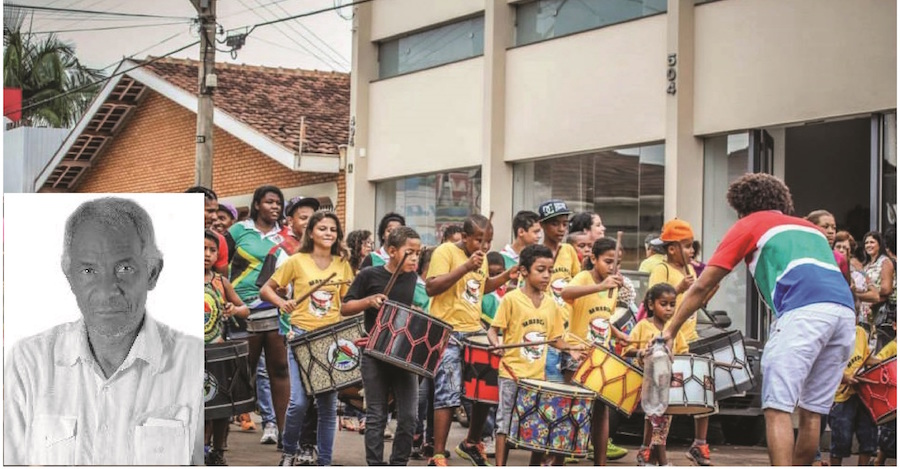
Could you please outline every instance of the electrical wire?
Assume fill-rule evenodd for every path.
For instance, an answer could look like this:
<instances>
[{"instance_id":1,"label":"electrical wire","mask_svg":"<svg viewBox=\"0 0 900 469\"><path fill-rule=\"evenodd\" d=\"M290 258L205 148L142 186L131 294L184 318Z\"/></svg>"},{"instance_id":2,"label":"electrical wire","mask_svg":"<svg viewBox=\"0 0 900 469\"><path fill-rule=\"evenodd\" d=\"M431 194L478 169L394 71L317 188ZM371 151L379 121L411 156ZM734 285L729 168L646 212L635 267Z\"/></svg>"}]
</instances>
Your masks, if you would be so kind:
<instances>
[{"instance_id":1,"label":"electrical wire","mask_svg":"<svg viewBox=\"0 0 900 469\"><path fill-rule=\"evenodd\" d=\"M316 39L328 49L349 69L351 63L342 54L335 49L299 20L295 20L296 24L309 33L312 37ZM285 14L290 14L283 6L277 3L273 3ZM327 55L327 52L323 51L317 47L317 49ZM306 40L312 44L314 43L308 39Z\"/></svg>"},{"instance_id":2,"label":"electrical wire","mask_svg":"<svg viewBox=\"0 0 900 469\"><path fill-rule=\"evenodd\" d=\"M159 46L183 34L183 32L178 32L154 44L123 58L126 59L132 59L137 55ZM104 71L118 65L123 60L118 60L99 70Z\"/></svg>"},{"instance_id":3,"label":"electrical wire","mask_svg":"<svg viewBox=\"0 0 900 469\"><path fill-rule=\"evenodd\" d=\"M115 26L95 28L73 29L66 30L46 31L31 32L30 34L38 35L39 34L52 34L76 32L88 32L101 31L125 29L131 29L155 27L188 24L189 22L180 21L182 22L173 22L153 24L131 25Z\"/></svg>"},{"instance_id":4,"label":"electrical wire","mask_svg":"<svg viewBox=\"0 0 900 469\"><path fill-rule=\"evenodd\" d=\"M335 65L337 65L336 69L349 69L349 62L340 55L340 53L335 52L340 60L336 60L332 55L318 46L301 32L294 28L291 23L285 23L285 26L298 36L307 42L312 47ZM278 14L270 10L259 0L253 0L273 16L277 18ZM296 23L308 31L310 30L297 19ZM286 14L290 14L289 12L279 5L277 6ZM324 43L317 35L318 40Z\"/></svg>"},{"instance_id":5,"label":"electrical wire","mask_svg":"<svg viewBox=\"0 0 900 469\"><path fill-rule=\"evenodd\" d=\"M300 18L312 16L323 13L340 9L341 8L351 7L371 2L372 0L358 0L338 7L334 6L287 17L253 25L249 27L248 35L254 31L257 28L271 25Z\"/></svg>"},{"instance_id":6,"label":"electrical wire","mask_svg":"<svg viewBox=\"0 0 900 469\"><path fill-rule=\"evenodd\" d=\"M165 16L133 13L113 12L109 12L89 10L58 8L42 6L34 6L10 3L4 3L4 7L9 8L18 8L39 11L44 11L70 13L78 13L91 15L112 16L138 18L176 19L181 20L190 20L193 18L187 17Z\"/></svg>"},{"instance_id":7,"label":"electrical wire","mask_svg":"<svg viewBox=\"0 0 900 469\"><path fill-rule=\"evenodd\" d=\"M68 90L53 97L45 99L26 105L24 105L17 109L6 110L3 116L7 116L31 109L66 96L100 84L109 80L117 76L123 75L131 71L162 59L197 45L201 41L196 41L169 52L163 55L153 58L127 69L119 71L105 78Z\"/></svg>"}]
</instances>

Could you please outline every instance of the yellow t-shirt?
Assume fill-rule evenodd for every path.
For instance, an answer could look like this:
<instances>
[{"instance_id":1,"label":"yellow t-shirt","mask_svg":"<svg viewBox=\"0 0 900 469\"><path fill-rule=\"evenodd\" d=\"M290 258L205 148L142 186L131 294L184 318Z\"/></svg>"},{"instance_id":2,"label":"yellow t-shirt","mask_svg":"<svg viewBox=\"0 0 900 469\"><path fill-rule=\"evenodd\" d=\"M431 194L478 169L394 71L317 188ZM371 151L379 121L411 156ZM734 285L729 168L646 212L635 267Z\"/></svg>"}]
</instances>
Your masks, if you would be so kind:
<instances>
[{"instance_id":1,"label":"yellow t-shirt","mask_svg":"<svg viewBox=\"0 0 900 469\"><path fill-rule=\"evenodd\" d=\"M638 269L641 272L645 272L649 274L653 268L662 263L666 261L666 255L658 253L655 253L641 262Z\"/></svg>"},{"instance_id":2,"label":"yellow t-shirt","mask_svg":"<svg viewBox=\"0 0 900 469\"><path fill-rule=\"evenodd\" d=\"M547 292L549 293L557 305L563 318L564 324L568 323L572 310L572 306L568 304L563 300L561 295L562 291L571 279L581 271L580 265L576 251L573 246L567 243L562 243L559 247L555 261L551 273L551 277Z\"/></svg>"},{"instance_id":3,"label":"yellow t-shirt","mask_svg":"<svg viewBox=\"0 0 900 469\"><path fill-rule=\"evenodd\" d=\"M572 334L595 345L601 345L608 348L611 335L611 324L610 319L615 311L618 294L618 288L614 288L612 298L607 290L583 296L571 302L572 311L567 330ZM579 273L569 282L567 286L589 286L595 284L591 271L584 271ZM576 339L567 337L567 342L576 345L580 343Z\"/></svg>"},{"instance_id":4,"label":"yellow t-shirt","mask_svg":"<svg viewBox=\"0 0 900 469\"><path fill-rule=\"evenodd\" d=\"M298 253L291 256L271 277L280 287L291 284L293 288L293 298L297 299L305 294L315 285L323 282L332 272L337 274L329 283L346 281L348 283L341 285L322 287L302 302L291 312L290 324L307 331L312 331L339 322L341 318L341 300L347 293L349 283L353 277L353 272L349 263L337 256L332 256L332 263L324 270L318 267L309 253Z\"/></svg>"},{"instance_id":5,"label":"yellow t-shirt","mask_svg":"<svg viewBox=\"0 0 900 469\"><path fill-rule=\"evenodd\" d=\"M854 374L863 366L863 362L869 354L868 339L868 335L862 327L856 326L856 337L853 351L847 366L844 371L844 376L849 376ZM834 402L845 402L856 392L853 386L841 384L838 388L835 394Z\"/></svg>"},{"instance_id":6,"label":"yellow t-shirt","mask_svg":"<svg viewBox=\"0 0 900 469\"><path fill-rule=\"evenodd\" d=\"M654 338L659 337L662 331L656 327L650 317L640 321L629 334L629 344L624 349L623 354L627 354L630 350L635 350L639 351L644 350L647 346ZM682 335L678 334L674 341L674 347L673 354L677 355L689 353L689 348Z\"/></svg>"},{"instance_id":7,"label":"yellow t-shirt","mask_svg":"<svg viewBox=\"0 0 900 469\"><path fill-rule=\"evenodd\" d=\"M442 293L431 298L430 314L452 326L454 331L461 332L473 332L483 330L480 320L482 311L481 306L488 271L487 256L485 256L483 264L479 269L467 273L452 286ZM437 247L433 253L426 279L446 274L468 261L468 257L463 250L453 243L444 243Z\"/></svg>"},{"instance_id":8,"label":"yellow t-shirt","mask_svg":"<svg viewBox=\"0 0 900 469\"><path fill-rule=\"evenodd\" d=\"M885 360L890 358L896 356L897 352L896 338L884 346L875 356L876 359L881 360Z\"/></svg>"},{"instance_id":9,"label":"yellow t-shirt","mask_svg":"<svg viewBox=\"0 0 900 469\"><path fill-rule=\"evenodd\" d=\"M652 268L648 282L648 289L658 283L667 283L675 288L685 278L683 270L679 269L667 264L665 261ZM679 332L684 337L685 341L689 343L699 338L696 331L697 319L695 311L683 324ZM676 295L676 312L683 299L684 293ZM696 273L693 267L689 265L688 268L691 275L696 279Z\"/></svg>"},{"instance_id":10,"label":"yellow t-shirt","mask_svg":"<svg viewBox=\"0 0 900 469\"><path fill-rule=\"evenodd\" d=\"M505 343L535 342L555 339L563 334L562 320L557 313L557 307L549 295L544 294L540 306L536 309L533 302L520 288L507 293L503 298L491 326L502 330ZM538 345L506 349L502 358L499 373L500 377L511 378L505 367L509 367L518 379L544 379L547 345Z\"/></svg>"}]
</instances>

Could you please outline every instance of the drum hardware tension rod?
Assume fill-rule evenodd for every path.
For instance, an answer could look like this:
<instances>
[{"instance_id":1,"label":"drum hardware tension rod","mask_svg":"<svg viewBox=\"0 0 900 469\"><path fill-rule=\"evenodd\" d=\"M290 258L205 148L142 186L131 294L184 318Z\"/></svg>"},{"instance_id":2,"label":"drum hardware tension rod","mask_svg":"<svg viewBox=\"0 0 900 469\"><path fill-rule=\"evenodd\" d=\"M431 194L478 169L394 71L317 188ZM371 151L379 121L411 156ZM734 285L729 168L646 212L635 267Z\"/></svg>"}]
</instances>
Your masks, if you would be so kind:
<instances>
[{"instance_id":1,"label":"drum hardware tension rod","mask_svg":"<svg viewBox=\"0 0 900 469\"><path fill-rule=\"evenodd\" d=\"M395 269L390 278L390 279L383 292L386 297L392 289L407 259L410 254L410 251L406 251L401 261Z\"/></svg>"},{"instance_id":2,"label":"drum hardware tension rod","mask_svg":"<svg viewBox=\"0 0 900 469\"><path fill-rule=\"evenodd\" d=\"M322 282L314 286L307 292L296 301L296 305L301 303L308 298L314 293L324 286L332 279L338 274L333 272Z\"/></svg>"},{"instance_id":3,"label":"drum hardware tension rod","mask_svg":"<svg viewBox=\"0 0 900 469\"><path fill-rule=\"evenodd\" d=\"M621 248L623 235L623 231L617 231L617 235L616 246L614 255L613 274L617 274L619 270L618 266L619 264L619 252ZM614 289L610 288L608 291L608 298L612 298Z\"/></svg>"}]
</instances>

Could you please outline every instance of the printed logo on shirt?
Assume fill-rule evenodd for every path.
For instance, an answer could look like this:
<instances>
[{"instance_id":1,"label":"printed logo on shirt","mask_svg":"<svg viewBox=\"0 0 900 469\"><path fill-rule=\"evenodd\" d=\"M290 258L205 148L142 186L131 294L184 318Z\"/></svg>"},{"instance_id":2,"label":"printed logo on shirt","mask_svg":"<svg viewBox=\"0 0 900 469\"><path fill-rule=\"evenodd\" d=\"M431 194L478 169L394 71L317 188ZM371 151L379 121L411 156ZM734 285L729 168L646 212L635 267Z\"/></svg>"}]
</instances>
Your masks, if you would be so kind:
<instances>
[{"instance_id":1,"label":"printed logo on shirt","mask_svg":"<svg viewBox=\"0 0 900 469\"><path fill-rule=\"evenodd\" d=\"M337 343L332 343L328 349L327 356L332 367L338 371L344 372L354 370L359 364L360 360L358 347L351 342L345 339L338 339Z\"/></svg>"},{"instance_id":2,"label":"printed logo on shirt","mask_svg":"<svg viewBox=\"0 0 900 469\"><path fill-rule=\"evenodd\" d=\"M602 318L595 318L590 322L589 333L589 340L596 346L604 346L608 341L610 332L609 325L609 320Z\"/></svg>"},{"instance_id":3,"label":"printed logo on shirt","mask_svg":"<svg viewBox=\"0 0 900 469\"><path fill-rule=\"evenodd\" d=\"M522 357L531 362L538 360L542 357L545 344L538 344L536 345L527 345L521 348ZM546 336L541 332L533 331L525 334L524 338L524 342L529 344L534 343L546 341Z\"/></svg>"},{"instance_id":4,"label":"printed logo on shirt","mask_svg":"<svg viewBox=\"0 0 900 469\"><path fill-rule=\"evenodd\" d=\"M463 298L467 301L474 305L479 304L480 300L480 282L475 279L469 279L466 283L466 288L463 294Z\"/></svg>"},{"instance_id":5,"label":"printed logo on shirt","mask_svg":"<svg viewBox=\"0 0 900 469\"><path fill-rule=\"evenodd\" d=\"M309 309L312 314L318 318L324 317L332 307L333 293L323 290L319 290L312 294L309 299Z\"/></svg>"},{"instance_id":6,"label":"printed logo on shirt","mask_svg":"<svg viewBox=\"0 0 900 469\"><path fill-rule=\"evenodd\" d=\"M562 297L562 290L566 287L568 282L564 278L559 278L551 283L551 290L552 296L555 302L560 306L564 306L565 302Z\"/></svg>"},{"instance_id":7,"label":"printed logo on shirt","mask_svg":"<svg viewBox=\"0 0 900 469\"><path fill-rule=\"evenodd\" d=\"M210 401L216 397L218 392L218 383L214 376L207 371L205 371L204 390L204 404Z\"/></svg>"}]
</instances>

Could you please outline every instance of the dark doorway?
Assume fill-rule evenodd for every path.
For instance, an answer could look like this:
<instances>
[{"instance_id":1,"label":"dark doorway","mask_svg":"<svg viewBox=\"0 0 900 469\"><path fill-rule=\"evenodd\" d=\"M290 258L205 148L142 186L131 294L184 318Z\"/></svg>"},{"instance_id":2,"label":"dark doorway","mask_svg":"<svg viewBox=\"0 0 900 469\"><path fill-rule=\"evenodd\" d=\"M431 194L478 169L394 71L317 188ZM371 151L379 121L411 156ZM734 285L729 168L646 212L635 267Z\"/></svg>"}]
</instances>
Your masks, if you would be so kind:
<instances>
[{"instance_id":1,"label":"dark doorway","mask_svg":"<svg viewBox=\"0 0 900 469\"><path fill-rule=\"evenodd\" d=\"M824 209L833 212L838 230L848 230L861 246L862 235L870 230L871 172L871 119L867 117L841 121L786 128L785 159L785 180L792 193L796 215L802 217L815 209Z\"/></svg>"}]
</instances>

